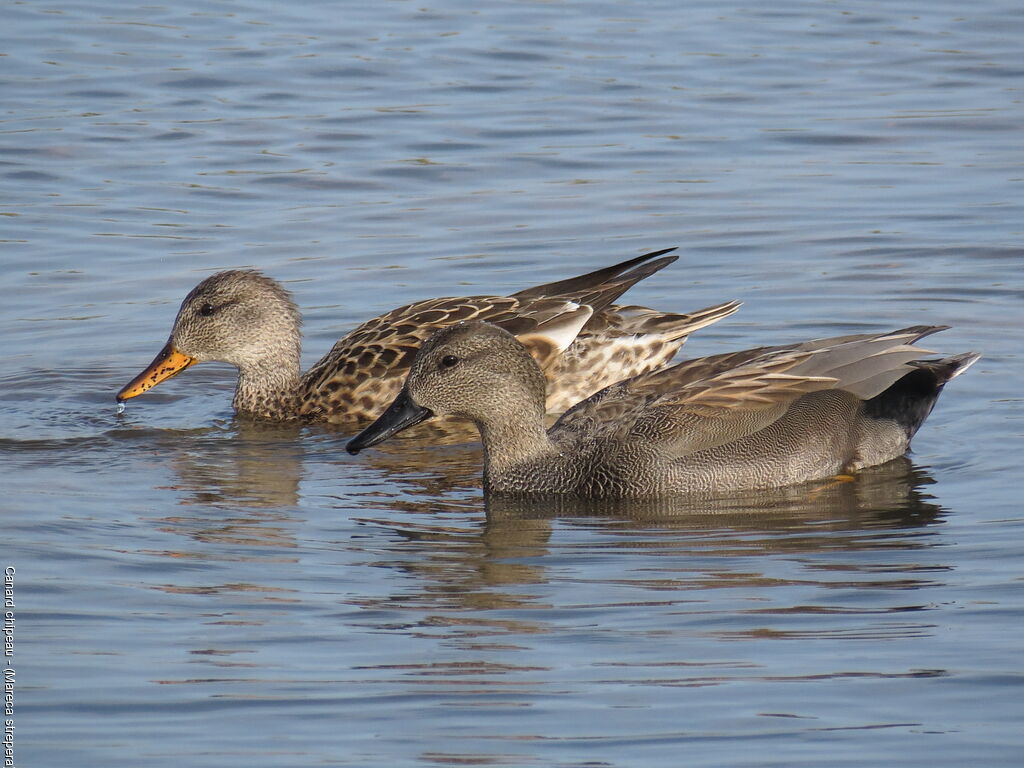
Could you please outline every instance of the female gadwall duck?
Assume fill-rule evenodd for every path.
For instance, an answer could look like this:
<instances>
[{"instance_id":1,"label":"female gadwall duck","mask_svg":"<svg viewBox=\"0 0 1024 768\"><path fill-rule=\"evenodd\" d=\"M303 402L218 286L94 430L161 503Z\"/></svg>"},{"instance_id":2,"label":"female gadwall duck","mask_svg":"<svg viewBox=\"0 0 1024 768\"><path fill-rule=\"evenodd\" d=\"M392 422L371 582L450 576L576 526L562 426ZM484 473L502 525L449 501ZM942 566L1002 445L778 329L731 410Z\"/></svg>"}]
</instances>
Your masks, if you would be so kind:
<instances>
[{"instance_id":1,"label":"female gadwall duck","mask_svg":"<svg viewBox=\"0 0 1024 768\"><path fill-rule=\"evenodd\" d=\"M630 287L676 260L669 249L650 253L584 275L523 290L509 296L479 296L431 299L404 306L364 323L336 343L331 351L303 375L300 368L300 312L288 292L277 282L257 272L232 270L215 274L200 282L183 301L167 344L148 367L116 394L119 402L135 397L197 362L212 360L234 364L240 371L233 404L238 413L261 419L352 423L371 420L398 394L418 346L434 331L466 319L482 319L497 324L530 344L550 383L547 409L556 413L609 384L667 362L684 342L688 334L735 312L739 304L733 301L688 314L661 313L641 307L618 307L611 304Z\"/></svg>"},{"instance_id":2,"label":"female gadwall duck","mask_svg":"<svg viewBox=\"0 0 1024 768\"><path fill-rule=\"evenodd\" d=\"M881 464L903 454L947 381L962 372L979 357L972 353L941 359L919 359L928 352L912 345L919 339L945 326L919 326L887 333L848 336L711 356L640 375L613 385L570 408L547 432L543 426L545 378L524 345L502 329L473 320L437 332L419 351L402 392L380 418L347 444L353 454L435 414L467 417L477 425L483 440L485 489L503 495L559 494L587 498L637 498L679 493L780 487Z\"/></svg>"}]
</instances>

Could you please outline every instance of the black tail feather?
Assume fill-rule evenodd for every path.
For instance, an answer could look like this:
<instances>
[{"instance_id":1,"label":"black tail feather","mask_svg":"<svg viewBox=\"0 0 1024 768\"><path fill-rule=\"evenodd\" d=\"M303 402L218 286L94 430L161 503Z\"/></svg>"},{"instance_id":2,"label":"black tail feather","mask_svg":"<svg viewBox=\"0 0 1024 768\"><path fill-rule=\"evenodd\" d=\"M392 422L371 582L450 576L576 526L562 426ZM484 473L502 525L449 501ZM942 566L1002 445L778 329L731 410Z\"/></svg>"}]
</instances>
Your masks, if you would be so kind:
<instances>
[{"instance_id":1,"label":"black tail feather","mask_svg":"<svg viewBox=\"0 0 1024 768\"><path fill-rule=\"evenodd\" d=\"M975 353L966 353L946 358L914 361L909 364L913 369L880 394L865 402L865 415L871 418L895 421L905 430L909 441L931 412L940 393L947 382L964 371L981 356Z\"/></svg>"}]
</instances>

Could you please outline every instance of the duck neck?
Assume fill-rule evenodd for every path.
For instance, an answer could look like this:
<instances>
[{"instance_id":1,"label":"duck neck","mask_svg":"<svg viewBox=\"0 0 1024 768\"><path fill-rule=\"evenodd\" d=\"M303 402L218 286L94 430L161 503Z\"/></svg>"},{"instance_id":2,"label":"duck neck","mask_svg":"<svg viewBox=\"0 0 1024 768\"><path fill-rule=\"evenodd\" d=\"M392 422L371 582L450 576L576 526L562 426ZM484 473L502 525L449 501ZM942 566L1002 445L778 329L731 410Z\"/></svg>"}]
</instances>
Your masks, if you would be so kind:
<instances>
[{"instance_id":1,"label":"duck neck","mask_svg":"<svg viewBox=\"0 0 1024 768\"><path fill-rule=\"evenodd\" d=\"M533 473L529 468L537 462L546 460L559 453L544 429L543 409L538 413L524 413L517 418L478 424L484 448L484 472L486 485L493 490L515 490L516 478L528 480Z\"/></svg>"},{"instance_id":2,"label":"duck neck","mask_svg":"<svg viewBox=\"0 0 1024 768\"><path fill-rule=\"evenodd\" d=\"M299 351L296 347L295 352L273 358L253 361L239 368L239 377L232 405L237 412L258 418L281 420L298 417L298 395L301 378L300 373Z\"/></svg>"}]
</instances>

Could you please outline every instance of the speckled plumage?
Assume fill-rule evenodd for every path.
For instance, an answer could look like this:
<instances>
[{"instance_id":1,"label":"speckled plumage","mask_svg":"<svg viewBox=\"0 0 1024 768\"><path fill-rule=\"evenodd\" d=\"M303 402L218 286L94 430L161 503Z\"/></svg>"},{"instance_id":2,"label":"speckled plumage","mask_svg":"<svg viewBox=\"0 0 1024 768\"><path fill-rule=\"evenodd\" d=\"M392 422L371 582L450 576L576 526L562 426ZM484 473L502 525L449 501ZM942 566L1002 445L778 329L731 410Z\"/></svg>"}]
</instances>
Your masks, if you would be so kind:
<instances>
[{"instance_id":1,"label":"speckled plumage","mask_svg":"<svg viewBox=\"0 0 1024 768\"><path fill-rule=\"evenodd\" d=\"M480 322L469 322L437 332L420 350L400 397L381 417L348 445L354 453L431 414L469 417L480 429L485 455L485 488L494 493L511 495L558 494L590 498L637 498L679 493L779 487L880 464L902 455L947 381L962 372L979 357L973 353L929 361L913 343L943 326L919 326L887 333L854 335L724 354L689 361L616 383L572 407L547 432L543 426L545 379L524 345L499 328Z\"/></svg>"},{"instance_id":2,"label":"speckled plumage","mask_svg":"<svg viewBox=\"0 0 1024 768\"><path fill-rule=\"evenodd\" d=\"M260 419L356 423L371 420L399 391L418 347L435 330L465 320L487 320L522 338L532 340L550 384L550 411L556 412L614 381L647 370L674 355L689 333L734 313L740 304L731 302L686 315L658 312L640 307L616 307L611 303L630 287L676 260L668 250L654 252L584 275L523 290L509 296L482 296L429 299L404 306L368 321L338 341L325 356L302 375L300 368L301 316L289 293L277 282L257 272L235 270L214 274L197 285L182 302L168 344L152 365L120 391L118 400L134 397L195 362L211 359L231 363L240 370L233 404L237 412ZM176 367L165 364L170 354L178 353Z\"/></svg>"}]
</instances>

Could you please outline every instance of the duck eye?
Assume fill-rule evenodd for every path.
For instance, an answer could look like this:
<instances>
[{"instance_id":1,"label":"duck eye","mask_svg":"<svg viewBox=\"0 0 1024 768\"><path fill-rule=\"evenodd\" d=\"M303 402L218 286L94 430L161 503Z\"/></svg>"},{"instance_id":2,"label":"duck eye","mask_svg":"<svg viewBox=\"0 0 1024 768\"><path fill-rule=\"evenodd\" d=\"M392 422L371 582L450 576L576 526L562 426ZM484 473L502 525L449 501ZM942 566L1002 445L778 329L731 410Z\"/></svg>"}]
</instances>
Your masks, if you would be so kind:
<instances>
[{"instance_id":1,"label":"duck eye","mask_svg":"<svg viewBox=\"0 0 1024 768\"><path fill-rule=\"evenodd\" d=\"M449 369L453 367L459 362L459 358L453 355L447 355L441 358L441 367Z\"/></svg>"},{"instance_id":2,"label":"duck eye","mask_svg":"<svg viewBox=\"0 0 1024 768\"><path fill-rule=\"evenodd\" d=\"M215 310L215 308L212 304L207 302L201 305L198 312L202 316L209 316L213 314Z\"/></svg>"}]
</instances>

